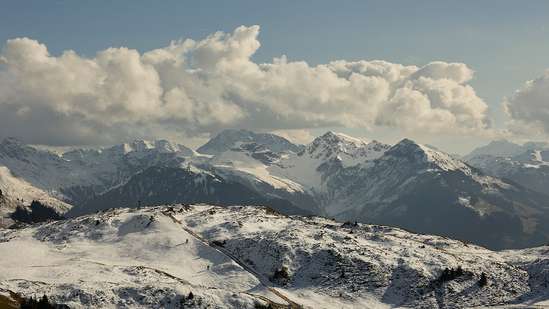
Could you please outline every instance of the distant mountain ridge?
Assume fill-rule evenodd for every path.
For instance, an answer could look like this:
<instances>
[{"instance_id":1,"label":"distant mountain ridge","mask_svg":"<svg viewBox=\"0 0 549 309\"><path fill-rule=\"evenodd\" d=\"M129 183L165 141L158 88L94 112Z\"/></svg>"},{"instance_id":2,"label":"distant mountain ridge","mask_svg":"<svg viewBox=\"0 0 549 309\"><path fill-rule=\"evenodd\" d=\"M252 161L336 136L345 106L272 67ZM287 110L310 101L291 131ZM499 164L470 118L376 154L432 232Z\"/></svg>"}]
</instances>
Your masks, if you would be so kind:
<instances>
[{"instance_id":1,"label":"distant mountain ridge","mask_svg":"<svg viewBox=\"0 0 549 309\"><path fill-rule=\"evenodd\" d=\"M523 153L532 150L549 149L549 143L545 142L527 142L521 145L503 139L499 140L492 141L486 145L482 146L476 148L464 157L467 160L477 156L481 156L486 155L497 157L512 157Z\"/></svg>"},{"instance_id":2,"label":"distant mountain ridge","mask_svg":"<svg viewBox=\"0 0 549 309\"><path fill-rule=\"evenodd\" d=\"M490 152L483 151L487 146L479 148L466 157L469 164L478 168L488 175L508 179L543 194L547 194L549 185L549 143L541 142L528 142L522 145L513 144L513 152L497 151L493 148ZM493 142L488 145L493 145Z\"/></svg>"}]
</instances>

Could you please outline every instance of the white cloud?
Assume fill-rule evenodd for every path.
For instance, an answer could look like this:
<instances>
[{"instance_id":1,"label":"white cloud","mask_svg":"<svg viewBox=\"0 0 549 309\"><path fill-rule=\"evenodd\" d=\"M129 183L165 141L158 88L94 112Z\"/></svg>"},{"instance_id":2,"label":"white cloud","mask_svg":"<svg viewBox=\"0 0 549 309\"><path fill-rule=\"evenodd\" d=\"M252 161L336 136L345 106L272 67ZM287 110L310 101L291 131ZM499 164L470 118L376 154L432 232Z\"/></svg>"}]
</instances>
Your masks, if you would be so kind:
<instances>
[{"instance_id":1,"label":"white cloud","mask_svg":"<svg viewBox=\"0 0 549 309\"><path fill-rule=\"evenodd\" d=\"M82 144L107 143L135 137L152 137L169 132L191 136L216 131L224 127L242 127L260 130L301 130L329 126L361 127L384 126L431 132L469 132L482 131L488 127L487 106L467 83L473 76L473 71L461 63L433 62L422 67L408 66L381 61L339 61L313 66L301 61L288 61L284 55L270 63L255 64L250 58L260 46L258 26L240 26L231 34L218 32L198 41L188 39L172 42L169 46L144 53L125 48L111 48L97 53L94 58L85 58L69 50L58 56L50 55L45 45L26 38L8 40L0 56L0 134L19 136L33 143L50 144Z\"/></svg>"},{"instance_id":2,"label":"white cloud","mask_svg":"<svg viewBox=\"0 0 549 309\"><path fill-rule=\"evenodd\" d=\"M518 135L549 135L549 69L544 75L536 79L528 81L524 84L522 88L516 91L513 96L504 99L504 109L510 119L508 127L511 132Z\"/></svg>"}]
</instances>

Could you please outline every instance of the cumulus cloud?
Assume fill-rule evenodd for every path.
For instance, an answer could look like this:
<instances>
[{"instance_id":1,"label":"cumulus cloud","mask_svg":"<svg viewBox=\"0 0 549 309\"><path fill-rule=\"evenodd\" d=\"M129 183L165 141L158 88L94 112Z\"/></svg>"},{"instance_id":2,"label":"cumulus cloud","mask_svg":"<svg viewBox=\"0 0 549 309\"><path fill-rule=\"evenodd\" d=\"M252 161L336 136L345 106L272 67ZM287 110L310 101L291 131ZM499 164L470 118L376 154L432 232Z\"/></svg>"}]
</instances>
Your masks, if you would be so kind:
<instances>
[{"instance_id":1,"label":"cumulus cloud","mask_svg":"<svg viewBox=\"0 0 549 309\"><path fill-rule=\"evenodd\" d=\"M504 109L510 119L508 127L512 133L520 135L549 135L549 69L544 74L544 75L536 79L528 81L509 98L504 98Z\"/></svg>"},{"instance_id":2,"label":"cumulus cloud","mask_svg":"<svg viewBox=\"0 0 549 309\"><path fill-rule=\"evenodd\" d=\"M99 52L91 59L67 50L58 56L50 55L46 46L28 38L8 40L0 55L0 134L19 136L33 143L54 144L87 144L110 143L137 137L155 137L165 133L193 136L203 135L227 127L242 127L261 130L300 130L329 126L362 127L385 126L432 132L472 132L486 129L489 125L486 104L468 84L474 72L463 63L432 62L422 67L408 66L381 61L338 61L312 66L302 61L289 61L284 55L268 63L255 63L251 58L260 46L258 39L259 26L242 26L230 33L217 32L198 42L190 39L174 41L168 46L143 53L127 48L111 48Z\"/></svg>"}]
</instances>

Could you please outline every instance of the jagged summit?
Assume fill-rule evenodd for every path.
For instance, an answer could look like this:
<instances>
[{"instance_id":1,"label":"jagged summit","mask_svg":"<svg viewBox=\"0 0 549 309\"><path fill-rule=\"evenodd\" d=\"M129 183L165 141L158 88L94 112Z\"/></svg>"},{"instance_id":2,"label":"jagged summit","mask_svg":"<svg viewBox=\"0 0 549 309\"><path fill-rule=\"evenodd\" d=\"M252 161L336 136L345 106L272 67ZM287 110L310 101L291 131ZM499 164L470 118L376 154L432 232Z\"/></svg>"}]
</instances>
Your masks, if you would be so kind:
<instances>
[{"instance_id":1,"label":"jagged summit","mask_svg":"<svg viewBox=\"0 0 549 309\"><path fill-rule=\"evenodd\" d=\"M97 159L101 157L108 157L112 160L112 157L122 157L131 154L144 154L152 152L161 153L177 153L186 156L190 156L194 155L194 151L191 149L181 144L174 143L164 139L157 140L135 140L131 142L119 144L103 148L94 148L88 149L84 148L71 150L62 154L62 158L69 160L76 160Z\"/></svg>"},{"instance_id":2,"label":"jagged summit","mask_svg":"<svg viewBox=\"0 0 549 309\"><path fill-rule=\"evenodd\" d=\"M131 151L141 152L149 150L154 149L161 152L182 152L192 154L192 150L185 146L180 144L174 143L164 139L160 139L158 140L135 140L129 143L125 143L111 147L111 149L121 149L124 153L133 152Z\"/></svg>"},{"instance_id":3,"label":"jagged summit","mask_svg":"<svg viewBox=\"0 0 549 309\"><path fill-rule=\"evenodd\" d=\"M306 155L312 158L324 161L335 159L351 164L355 164L378 158L385 151L391 146L374 141L368 143L361 139L356 138L340 133L329 131L315 139L299 154L301 156Z\"/></svg>"}]
</instances>

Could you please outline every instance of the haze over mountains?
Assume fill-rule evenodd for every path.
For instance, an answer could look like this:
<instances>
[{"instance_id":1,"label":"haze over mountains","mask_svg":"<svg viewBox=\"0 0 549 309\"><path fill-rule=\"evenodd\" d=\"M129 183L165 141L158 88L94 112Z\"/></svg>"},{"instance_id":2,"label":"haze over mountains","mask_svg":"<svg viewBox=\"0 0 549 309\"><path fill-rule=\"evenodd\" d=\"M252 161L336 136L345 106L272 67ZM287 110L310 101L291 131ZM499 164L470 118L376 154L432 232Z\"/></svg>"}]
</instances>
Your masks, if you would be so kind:
<instances>
[{"instance_id":1,"label":"haze over mountains","mask_svg":"<svg viewBox=\"0 0 549 309\"><path fill-rule=\"evenodd\" d=\"M538 185L538 179L528 181L525 172L514 178L480 163L478 156L488 152L495 156L497 149L508 154L510 147L490 147L478 150L467 157L467 163L445 153L407 139L392 145L358 139L339 133L327 132L306 145L297 145L280 136L243 130L224 130L196 151L167 141L138 141L102 149L78 149L59 155L37 149L10 138L0 142L0 164L3 168L2 188L5 196L17 202L18 190L27 192L24 207L28 207L31 199L53 207L62 215L75 216L115 207L133 207L174 203L207 203L219 205L252 205L267 206L286 214L319 215L343 221L355 221L398 226L417 232L441 235L468 241L494 249L530 247L546 243L549 239L549 230L544 223L549 217L549 199ZM536 170L535 177L545 178L544 152L524 145L535 156L531 157L520 154L514 160L522 162L518 170ZM21 189L30 186L33 190Z\"/></svg>"}]
</instances>

